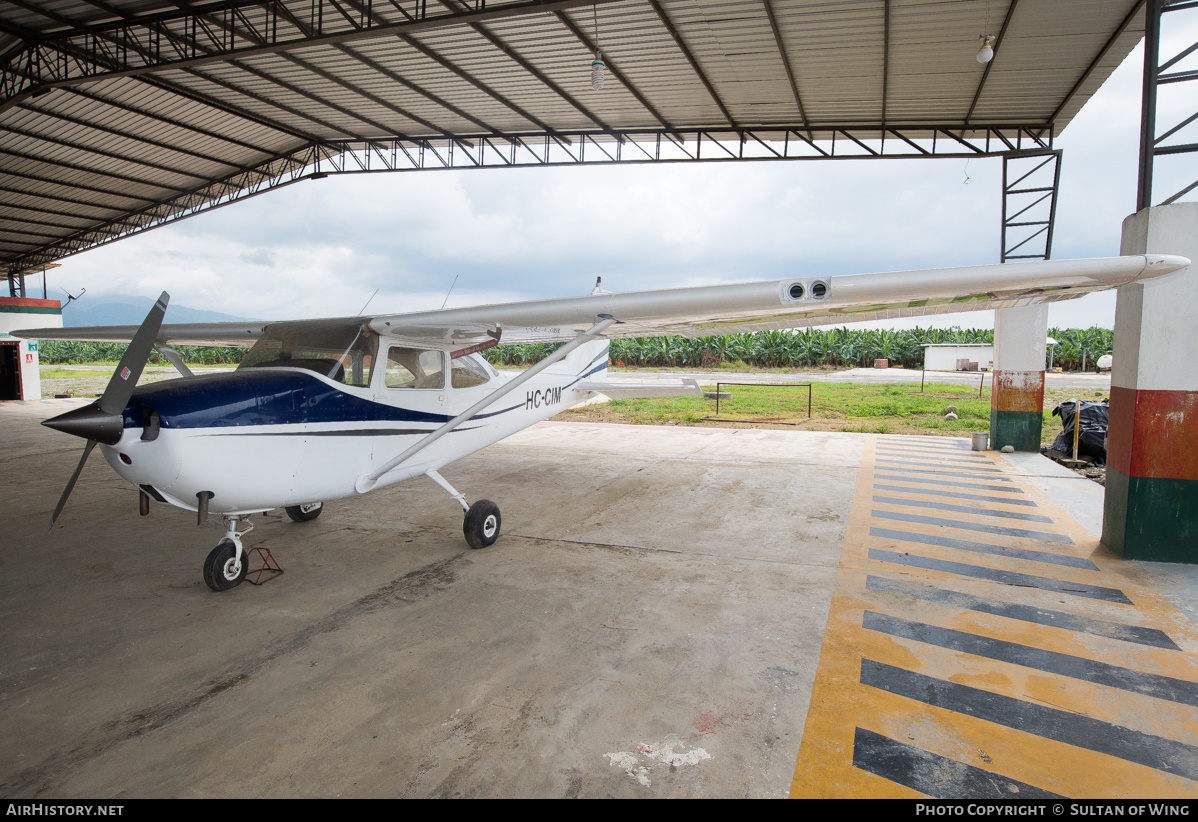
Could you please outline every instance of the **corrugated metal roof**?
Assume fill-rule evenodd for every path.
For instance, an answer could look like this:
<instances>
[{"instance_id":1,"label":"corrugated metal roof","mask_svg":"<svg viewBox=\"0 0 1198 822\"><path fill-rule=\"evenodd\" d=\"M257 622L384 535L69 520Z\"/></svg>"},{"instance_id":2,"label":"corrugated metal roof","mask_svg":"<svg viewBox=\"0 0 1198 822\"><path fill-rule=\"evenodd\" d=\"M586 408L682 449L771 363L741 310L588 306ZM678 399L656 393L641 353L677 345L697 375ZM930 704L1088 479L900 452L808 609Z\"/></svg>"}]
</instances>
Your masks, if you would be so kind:
<instances>
[{"instance_id":1,"label":"corrugated metal roof","mask_svg":"<svg viewBox=\"0 0 1198 822\"><path fill-rule=\"evenodd\" d=\"M1128 17L1138 0L594 0L202 0L185 4L158 0L16 0L0 5L0 264L28 268L274 184L290 173L446 164L676 159L823 152L832 137L859 154L880 150L862 143L885 134L890 145L976 140L994 150L1026 133L1042 141L1063 128L1143 35L1142 14ZM1004 34L988 67L975 62L981 34ZM608 66L604 89L591 89L591 60L598 45Z\"/></svg>"}]
</instances>

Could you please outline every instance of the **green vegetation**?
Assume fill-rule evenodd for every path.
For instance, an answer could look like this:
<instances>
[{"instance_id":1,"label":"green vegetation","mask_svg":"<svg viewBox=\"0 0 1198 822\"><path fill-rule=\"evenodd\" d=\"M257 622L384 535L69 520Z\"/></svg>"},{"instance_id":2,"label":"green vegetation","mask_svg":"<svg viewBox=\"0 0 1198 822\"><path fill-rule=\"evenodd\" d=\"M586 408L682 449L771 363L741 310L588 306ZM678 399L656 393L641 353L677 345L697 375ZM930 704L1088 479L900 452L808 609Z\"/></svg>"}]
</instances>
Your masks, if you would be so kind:
<instances>
[{"instance_id":1,"label":"green vegetation","mask_svg":"<svg viewBox=\"0 0 1198 822\"><path fill-rule=\"evenodd\" d=\"M117 363L127 348L127 343L44 340L39 342L39 359L42 364L68 364ZM237 365L247 349L191 346L177 346L186 363L198 365ZM150 365L169 365L168 361L155 350L148 359Z\"/></svg>"},{"instance_id":2,"label":"green vegetation","mask_svg":"<svg viewBox=\"0 0 1198 822\"><path fill-rule=\"evenodd\" d=\"M987 329L851 330L845 327L826 329L812 328L789 331L769 331L692 339L679 336L611 340L611 361L617 367L673 367L748 370L870 366L875 359L888 359L891 365L913 368L922 368L924 343L991 343L994 333ZM1048 334L1058 341L1053 364L1068 370L1081 370L1084 352L1086 366L1091 369L1097 357L1111 352L1114 332L1104 329L1052 329ZM127 346L122 343L45 340L40 343L40 359L45 364L117 363ZM560 344L501 345L486 352L487 358L497 366L523 366L533 364L555 350ZM198 365L237 365L247 349L213 347L179 346L186 362ZM151 365L168 364L156 351L150 357Z\"/></svg>"},{"instance_id":3,"label":"green vegetation","mask_svg":"<svg viewBox=\"0 0 1198 822\"><path fill-rule=\"evenodd\" d=\"M870 366L875 359L888 359L891 365L917 369L922 367L924 343L993 343L993 331L988 329L851 330L846 327L828 329L810 328L791 331L769 331L699 338L675 336L611 340L611 364L630 367L738 368L748 370ZM1058 341L1053 364L1070 371L1082 368L1084 351L1087 368L1102 354L1111 353L1114 332L1104 329L1052 329L1048 334ZM485 353L493 365L520 366L535 363L556 349L559 343L499 346Z\"/></svg>"},{"instance_id":4,"label":"green vegetation","mask_svg":"<svg viewBox=\"0 0 1198 822\"><path fill-rule=\"evenodd\" d=\"M732 393L731 398L721 399L719 419L715 419L715 400L698 397L686 397L622 400L570 410L560 415L558 419L667 425L727 425L730 421L762 427L787 425L809 429L877 433L922 433L957 436L989 428L990 401L988 392L979 400L976 389L958 385L926 384L922 394L918 383L885 385L817 382L812 387L812 420L807 420L807 388L780 386L725 386L723 390ZM949 405L957 407L958 420L943 419Z\"/></svg>"},{"instance_id":5,"label":"green vegetation","mask_svg":"<svg viewBox=\"0 0 1198 822\"><path fill-rule=\"evenodd\" d=\"M111 369L106 371L98 370L88 370L76 369L56 368L45 366L40 366L40 375L41 379L75 378L96 377L111 377Z\"/></svg>"},{"instance_id":6,"label":"green vegetation","mask_svg":"<svg viewBox=\"0 0 1198 822\"><path fill-rule=\"evenodd\" d=\"M990 386L988 381L979 399L977 387L951 384L925 384L922 394L918 383L887 384L814 383L812 387L812 418L807 420L807 391L806 387L764 386L723 386L733 396L721 401L717 420L715 399L688 397L621 400L569 410L557 416L561 420L632 424L770 428L777 427L862 433L964 436L976 431L990 430ZM1104 392L1085 392L1078 389L1048 389L1045 394L1041 442L1049 445L1061 430L1061 420L1051 414L1053 408L1069 398L1100 400ZM956 407L957 420L944 419L949 406Z\"/></svg>"}]
</instances>

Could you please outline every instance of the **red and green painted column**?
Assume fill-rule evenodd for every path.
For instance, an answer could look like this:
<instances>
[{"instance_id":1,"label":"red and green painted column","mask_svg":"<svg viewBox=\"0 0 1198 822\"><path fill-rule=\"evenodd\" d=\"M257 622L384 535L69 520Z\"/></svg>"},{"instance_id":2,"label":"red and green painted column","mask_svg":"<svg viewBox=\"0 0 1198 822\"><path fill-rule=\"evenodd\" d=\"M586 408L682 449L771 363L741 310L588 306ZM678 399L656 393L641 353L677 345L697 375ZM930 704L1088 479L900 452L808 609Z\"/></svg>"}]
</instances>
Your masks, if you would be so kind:
<instances>
[{"instance_id":1,"label":"red and green painted column","mask_svg":"<svg viewBox=\"0 0 1198 822\"><path fill-rule=\"evenodd\" d=\"M1120 287L1117 298L1107 450L1108 454L1102 543L1126 559L1198 563L1198 321L1198 264L1159 280ZM1122 254L1169 252L1198 260L1198 202L1148 208L1124 220Z\"/></svg>"},{"instance_id":2,"label":"red and green painted column","mask_svg":"<svg viewBox=\"0 0 1198 822\"><path fill-rule=\"evenodd\" d=\"M1043 399L1045 379L1045 354L1048 314L1047 303L999 310L995 311L994 364L990 420L990 445L996 450L1010 444L1016 451L1039 452L1043 420Z\"/></svg>"}]
</instances>

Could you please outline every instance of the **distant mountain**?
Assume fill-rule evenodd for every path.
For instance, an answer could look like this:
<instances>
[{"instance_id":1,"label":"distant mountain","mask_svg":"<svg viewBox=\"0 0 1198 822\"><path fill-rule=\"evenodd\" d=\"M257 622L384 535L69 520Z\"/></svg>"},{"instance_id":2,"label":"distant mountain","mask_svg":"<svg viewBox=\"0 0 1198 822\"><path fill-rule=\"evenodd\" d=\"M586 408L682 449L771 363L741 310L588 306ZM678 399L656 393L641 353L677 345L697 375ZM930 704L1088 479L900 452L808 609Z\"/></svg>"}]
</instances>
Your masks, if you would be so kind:
<instances>
[{"instance_id":1,"label":"distant mountain","mask_svg":"<svg viewBox=\"0 0 1198 822\"><path fill-rule=\"evenodd\" d=\"M63 327L114 325L139 325L155 302L152 298L127 295L111 295L97 298L94 302L86 295L80 299L72 302L63 309ZM172 323L234 322L250 319L207 310L196 309L170 303L163 322ZM66 302L65 295L49 295Z\"/></svg>"}]
</instances>

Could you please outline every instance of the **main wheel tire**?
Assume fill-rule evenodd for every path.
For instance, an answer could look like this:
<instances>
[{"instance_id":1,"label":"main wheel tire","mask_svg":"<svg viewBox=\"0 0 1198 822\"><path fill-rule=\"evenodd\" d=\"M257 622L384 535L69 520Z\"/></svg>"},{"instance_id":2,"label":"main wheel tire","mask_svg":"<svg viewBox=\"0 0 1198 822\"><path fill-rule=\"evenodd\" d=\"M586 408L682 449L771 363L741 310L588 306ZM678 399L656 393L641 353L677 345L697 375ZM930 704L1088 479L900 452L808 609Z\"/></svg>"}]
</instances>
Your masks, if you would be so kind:
<instances>
[{"instance_id":1,"label":"main wheel tire","mask_svg":"<svg viewBox=\"0 0 1198 822\"><path fill-rule=\"evenodd\" d=\"M315 502L313 503L307 503L295 506L289 506L285 508L287 516L294 522L306 522L311 521L319 517L323 509L323 502Z\"/></svg>"},{"instance_id":2,"label":"main wheel tire","mask_svg":"<svg viewBox=\"0 0 1198 822\"><path fill-rule=\"evenodd\" d=\"M237 586L245 579L248 568L248 553L243 549L240 565L236 563L236 547L230 540L222 540L210 553L206 559L203 568L204 579L209 588L217 592L225 591Z\"/></svg>"},{"instance_id":3,"label":"main wheel tire","mask_svg":"<svg viewBox=\"0 0 1198 822\"><path fill-rule=\"evenodd\" d=\"M463 531L467 542L472 549L479 549L492 545L499 536L501 525L500 510L496 504L488 500L479 500L472 505L466 514L463 526Z\"/></svg>"}]
</instances>

